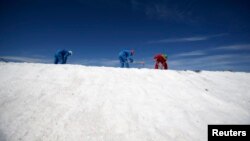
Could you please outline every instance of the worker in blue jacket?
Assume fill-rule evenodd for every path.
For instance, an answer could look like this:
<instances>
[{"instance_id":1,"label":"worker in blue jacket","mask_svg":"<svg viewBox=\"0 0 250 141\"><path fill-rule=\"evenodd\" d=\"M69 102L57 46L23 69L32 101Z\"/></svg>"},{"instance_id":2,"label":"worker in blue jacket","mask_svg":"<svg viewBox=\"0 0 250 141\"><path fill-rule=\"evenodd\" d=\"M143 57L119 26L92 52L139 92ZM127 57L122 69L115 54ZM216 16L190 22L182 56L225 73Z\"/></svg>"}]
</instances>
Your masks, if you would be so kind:
<instances>
[{"instance_id":1,"label":"worker in blue jacket","mask_svg":"<svg viewBox=\"0 0 250 141\"><path fill-rule=\"evenodd\" d=\"M62 64L66 64L68 56L70 56L74 53L71 51L69 51L64 49L62 50L58 50L55 55L55 57L54 64L58 64L58 63Z\"/></svg>"},{"instance_id":2,"label":"worker in blue jacket","mask_svg":"<svg viewBox=\"0 0 250 141\"><path fill-rule=\"evenodd\" d=\"M121 66L121 68L123 68L125 64L126 68L129 68L129 62L132 63L133 63L133 58L132 58L135 52L133 51L135 50L124 50L119 53L119 58Z\"/></svg>"}]
</instances>

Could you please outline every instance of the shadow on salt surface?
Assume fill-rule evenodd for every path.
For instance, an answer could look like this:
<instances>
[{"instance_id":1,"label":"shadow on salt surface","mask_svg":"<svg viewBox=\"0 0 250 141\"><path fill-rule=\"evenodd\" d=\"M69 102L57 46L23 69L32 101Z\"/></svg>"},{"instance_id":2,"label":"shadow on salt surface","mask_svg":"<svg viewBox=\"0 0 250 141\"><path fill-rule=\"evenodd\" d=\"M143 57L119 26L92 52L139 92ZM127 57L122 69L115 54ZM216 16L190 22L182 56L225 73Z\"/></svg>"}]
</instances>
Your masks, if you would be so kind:
<instances>
[{"instance_id":1,"label":"shadow on salt surface","mask_svg":"<svg viewBox=\"0 0 250 141\"><path fill-rule=\"evenodd\" d=\"M0 141L7 141L6 137L2 131L0 129Z\"/></svg>"}]
</instances>

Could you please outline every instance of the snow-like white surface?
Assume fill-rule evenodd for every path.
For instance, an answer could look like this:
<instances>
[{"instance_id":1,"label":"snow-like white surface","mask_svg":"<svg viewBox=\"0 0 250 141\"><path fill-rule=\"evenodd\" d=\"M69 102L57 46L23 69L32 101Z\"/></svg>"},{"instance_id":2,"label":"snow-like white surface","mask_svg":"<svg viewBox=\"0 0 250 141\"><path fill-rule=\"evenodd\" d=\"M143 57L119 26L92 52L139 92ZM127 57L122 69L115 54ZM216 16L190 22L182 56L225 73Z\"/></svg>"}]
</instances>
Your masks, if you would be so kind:
<instances>
[{"instance_id":1,"label":"snow-like white surface","mask_svg":"<svg viewBox=\"0 0 250 141\"><path fill-rule=\"evenodd\" d=\"M0 141L17 141L21 140L28 141L132 141L202 141L207 140L207 124L250 124L250 73L218 72L213 72L203 71L199 73L188 71L182 71L138 69L126 69L99 67L88 67L76 65L31 64L25 63L0 63Z\"/></svg>"}]
</instances>

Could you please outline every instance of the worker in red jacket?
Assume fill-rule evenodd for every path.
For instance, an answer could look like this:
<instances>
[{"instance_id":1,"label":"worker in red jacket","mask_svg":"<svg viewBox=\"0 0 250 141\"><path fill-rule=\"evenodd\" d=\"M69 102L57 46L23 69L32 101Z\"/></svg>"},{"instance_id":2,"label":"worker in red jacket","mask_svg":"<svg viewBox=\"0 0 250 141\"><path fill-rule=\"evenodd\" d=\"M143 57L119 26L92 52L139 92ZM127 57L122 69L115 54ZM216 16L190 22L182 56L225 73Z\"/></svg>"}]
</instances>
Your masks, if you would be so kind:
<instances>
[{"instance_id":1,"label":"worker in red jacket","mask_svg":"<svg viewBox=\"0 0 250 141\"><path fill-rule=\"evenodd\" d=\"M159 69L159 64L161 64L161 65L164 69L168 69L167 59L167 55L165 54L158 54L154 57L155 63L155 69Z\"/></svg>"}]
</instances>

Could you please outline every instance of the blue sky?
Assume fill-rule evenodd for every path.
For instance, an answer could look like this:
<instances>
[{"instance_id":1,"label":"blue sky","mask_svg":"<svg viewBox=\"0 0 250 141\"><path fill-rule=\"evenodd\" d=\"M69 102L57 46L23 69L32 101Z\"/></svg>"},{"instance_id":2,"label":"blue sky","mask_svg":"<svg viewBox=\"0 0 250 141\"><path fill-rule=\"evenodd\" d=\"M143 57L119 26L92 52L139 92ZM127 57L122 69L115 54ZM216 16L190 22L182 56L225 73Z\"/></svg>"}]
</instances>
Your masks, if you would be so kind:
<instances>
[{"instance_id":1,"label":"blue sky","mask_svg":"<svg viewBox=\"0 0 250 141\"><path fill-rule=\"evenodd\" d=\"M250 2L247 0L0 0L0 58L32 62L36 62L53 63L53 57L56 50L65 48L73 51L75 53L69 58L68 63L92 66L111 66L118 67L119 65L117 58L119 51L123 49L135 49L136 53L134 57L135 61L145 61L147 68L153 68L154 65L153 56L158 53L167 53L169 57L168 61L170 69L185 70L189 69L194 70L200 69L205 70L219 70L250 71ZM139 64L135 64L131 67L141 67Z\"/></svg>"}]
</instances>

